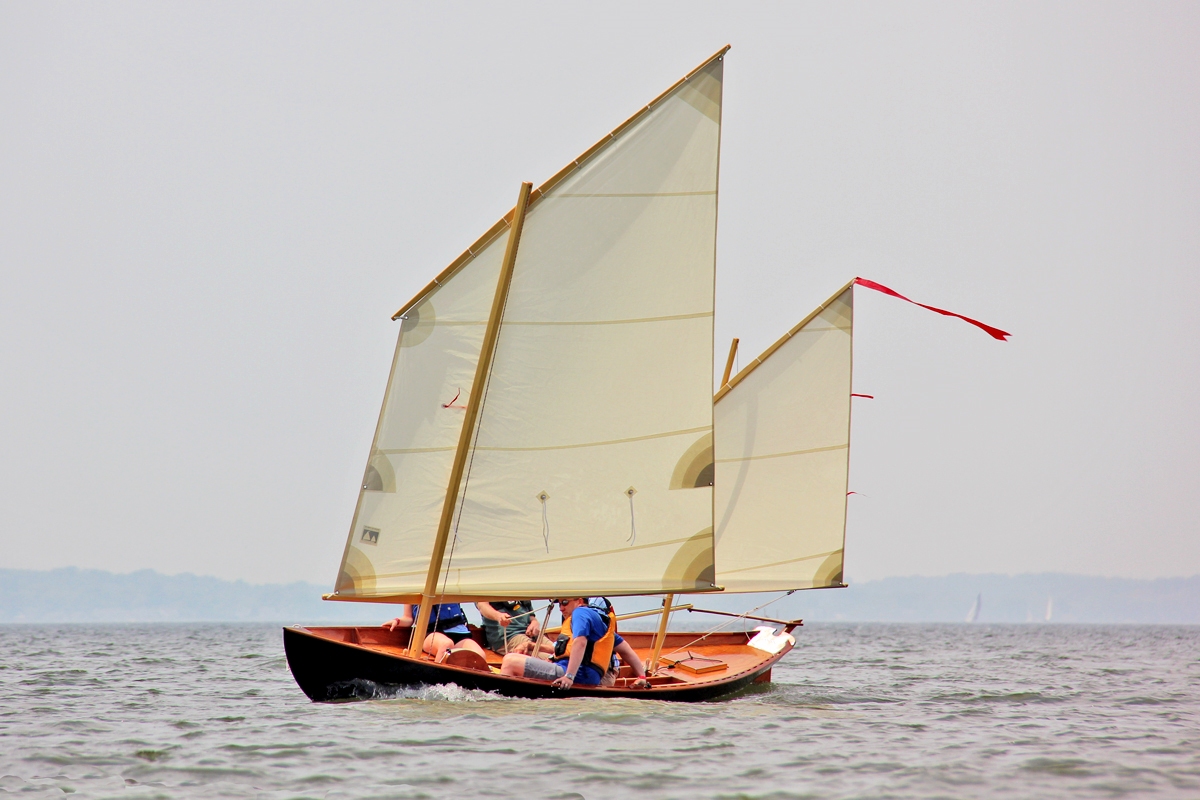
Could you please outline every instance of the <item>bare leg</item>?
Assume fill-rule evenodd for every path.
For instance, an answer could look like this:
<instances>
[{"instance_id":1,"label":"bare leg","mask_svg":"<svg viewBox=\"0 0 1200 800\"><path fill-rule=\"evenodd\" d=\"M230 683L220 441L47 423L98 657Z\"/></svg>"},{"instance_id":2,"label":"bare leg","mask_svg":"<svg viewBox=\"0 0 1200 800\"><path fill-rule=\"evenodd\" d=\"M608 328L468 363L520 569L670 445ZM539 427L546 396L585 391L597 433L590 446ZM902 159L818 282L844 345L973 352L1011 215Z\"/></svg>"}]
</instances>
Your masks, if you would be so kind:
<instances>
[{"instance_id":1,"label":"bare leg","mask_svg":"<svg viewBox=\"0 0 1200 800\"><path fill-rule=\"evenodd\" d=\"M464 639L450 649L455 650L469 650L478 654L486 659L484 651L482 647L472 639Z\"/></svg>"},{"instance_id":2,"label":"bare leg","mask_svg":"<svg viewBox=\"0 0 1200 800\"><path fill-rule=\"evenodd\" d=\"M511 653L504 656L501 667L501 674L504 675L518 677L524 677L524 668L527 656Z\"/></svg>"},{"instance_id":3,"label":"bare leg","mask_svg":"<svg viewBox=\"0 0 1200 800\"><path fill-rule=\"evenodd\" d=\"M434 656L434 660L440 662L448 651L465 649L473 651L482 657L486 658L483 649L472 639L463 639L456 645L447 635L435 631L427 636L423 646L424 651Z\"/></svg>"},{"instance_id":4,"label":"bare leg","mask_svg":"<svg viewBox=\"0 0 1200 800\"><path fill-rule=\"evenodd\" d=\"M433 632L428 635L425 640L423 646L424 652L433 655L435 661L440 661L445 653L454 646L451 639L443 634L438 632Z\"/></svg>"}]
</instances>

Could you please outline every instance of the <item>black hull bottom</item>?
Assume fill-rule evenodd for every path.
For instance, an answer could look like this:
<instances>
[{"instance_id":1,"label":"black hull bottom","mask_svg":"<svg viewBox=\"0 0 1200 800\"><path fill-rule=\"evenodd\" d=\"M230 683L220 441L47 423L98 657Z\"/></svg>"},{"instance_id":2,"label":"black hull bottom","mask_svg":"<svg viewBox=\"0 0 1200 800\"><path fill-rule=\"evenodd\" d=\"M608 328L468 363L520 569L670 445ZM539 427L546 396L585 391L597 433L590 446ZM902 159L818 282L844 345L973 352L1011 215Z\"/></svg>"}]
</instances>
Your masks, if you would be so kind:
<instances>
[{"instance_id":1,"label":"black hull bottom","mask_svg":"<svg viewBox=\"0 0 1200 800\"><path fill-rule=\"evenodd\" d=\"M569 690L554 689L547 683L514 678L381 653L314 635L300 629L284 628L284 647L289 667L298 685L315 703L375 698L379 687L455 684L465 689L485 691L516 698L607 697L693 702L714 700L742 690L754 683L769 679L769 671L782 655L771 658L755 669L723 680L691 684L672 684L645 690L593 687L574 687Z\"/></svg>"}]
</instances>

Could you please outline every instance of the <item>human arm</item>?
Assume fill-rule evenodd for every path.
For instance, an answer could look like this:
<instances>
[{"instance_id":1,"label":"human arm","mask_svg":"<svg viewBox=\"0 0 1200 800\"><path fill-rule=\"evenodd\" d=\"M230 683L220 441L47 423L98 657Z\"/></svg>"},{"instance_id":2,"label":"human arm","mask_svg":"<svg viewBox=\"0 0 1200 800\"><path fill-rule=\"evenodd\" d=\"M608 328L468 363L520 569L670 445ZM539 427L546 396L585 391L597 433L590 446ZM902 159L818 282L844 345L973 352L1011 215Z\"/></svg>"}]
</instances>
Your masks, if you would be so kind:
<instances>
[{"instance_id":1,"label":"human arm","mask_svg":"<svg viewBox=\"0 0 1200 800\"><path fill-rule=\"evenodd\" d=\"M588 641L586 636L577 636L572 639L570 647L571 651L565 675L552 682L552 686L556 688L568 689L573 686L577 673L582 663L585 652L587 648Z\"/></svg>"},{"instance_id":2,"label":"human arm","mask_svg":"<svg viewBox=\"0 0 1200 800\"><path fill-rule=\"evenodd\" d=\"M640 658L627 640L623 640L615 647L615 651L625 663L629 664L633 671L635 678L639 679L633 683L635 688L649 688L650 684L645 679L646 675L644 666Z\"/></svg>"},{"instance_id":3,"label":"human arm","mask_svg":"<svg viewBox=\"0 0 1200 800\"><path fill-rule=\"evenodd\" d=\"M414 621L412 616L410 607L405 603L402 613L397 617L383 624L383 626L391 631L395 631L399 627L407 628L412 627Z\"/></svg>"},{"instance_id":4,"label":"human arm","mask_svg":"<svg viewBox=\"0 0 1200 800\"><path fill-rule=\"evenodd\" d=\"M497 622L502 628L507 628L511 621L511 617L506 613L496 610L490 603L484 602L477 602L476 607L484 618Z\"/></svg>"}]
</instances>

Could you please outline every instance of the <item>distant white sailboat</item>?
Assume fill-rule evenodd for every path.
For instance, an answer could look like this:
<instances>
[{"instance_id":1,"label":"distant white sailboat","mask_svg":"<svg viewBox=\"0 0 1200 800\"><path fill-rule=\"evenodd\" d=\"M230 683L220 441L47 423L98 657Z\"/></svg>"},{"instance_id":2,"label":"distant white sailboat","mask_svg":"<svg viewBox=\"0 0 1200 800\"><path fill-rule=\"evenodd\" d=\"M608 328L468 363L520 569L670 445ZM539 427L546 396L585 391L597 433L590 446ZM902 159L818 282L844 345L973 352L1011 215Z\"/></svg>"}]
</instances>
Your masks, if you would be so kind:
<instances>
[{"instance_id":1,"label":"distant white sailboat","mask_svg":"<svg viewBox=\"0 0 1200 800\"><path fill-rule=\"evenodd\" d=\"M1050 622L1052 620L1053 606L1053 598L1051 595L1048 599L1044 618L1046 622Z\"/></svg>"},{"instance_id":2,"label":"distant white sailboat","mask_svg":"<svg viewBox=\"0 0 1200 800\"><path fill-rule=\"evenodd\" d=\"M977 621L981 608L981 594L978 594L976 599L970 609L965 621L969 623L972 623Z\"/></svg>"}]
</instances>

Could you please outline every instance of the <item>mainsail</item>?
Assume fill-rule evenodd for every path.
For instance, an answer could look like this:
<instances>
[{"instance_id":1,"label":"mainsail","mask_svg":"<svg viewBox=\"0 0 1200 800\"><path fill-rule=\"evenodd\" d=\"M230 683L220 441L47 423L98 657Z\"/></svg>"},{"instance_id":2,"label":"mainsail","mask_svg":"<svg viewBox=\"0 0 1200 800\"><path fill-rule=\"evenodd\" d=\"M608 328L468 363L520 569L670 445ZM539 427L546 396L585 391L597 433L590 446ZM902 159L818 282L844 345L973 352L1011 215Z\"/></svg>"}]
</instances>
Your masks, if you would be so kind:
<instances>
[{"instance_id":1,"label":"mainsail","mask_svg":"<svg viewBox=\"0 0 1200 800\"><path fill-rule=\"evenodd\" d=\"M845 529L850 423L853 311L853 284L849 284L784 336L718 391L715 400L715 466L716 582L730 592L760 592L841 586Z\"/></svg>"},{"instance_id":2,"label":"mainsail","mask_svg":"<svg viewBox=\"0 0 1200 800\"><path fill-rule=\"evenodd\" d=\"M470 391L482 392L482 407L466 465L438 594L448 599L701 591L714 589L711 446L712 319L723 49L532 194L486 386L470 386L506 240L501 224L409 305L366 477L340 572L335 599L416 600L421 593L462 421L457 408Z\"/></svg>"}]
</instances>

